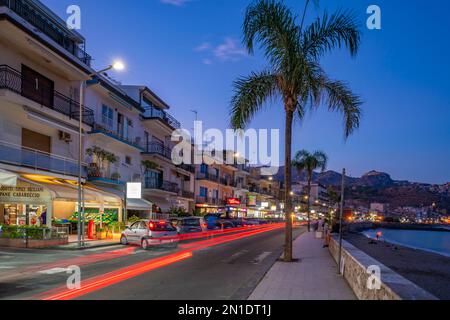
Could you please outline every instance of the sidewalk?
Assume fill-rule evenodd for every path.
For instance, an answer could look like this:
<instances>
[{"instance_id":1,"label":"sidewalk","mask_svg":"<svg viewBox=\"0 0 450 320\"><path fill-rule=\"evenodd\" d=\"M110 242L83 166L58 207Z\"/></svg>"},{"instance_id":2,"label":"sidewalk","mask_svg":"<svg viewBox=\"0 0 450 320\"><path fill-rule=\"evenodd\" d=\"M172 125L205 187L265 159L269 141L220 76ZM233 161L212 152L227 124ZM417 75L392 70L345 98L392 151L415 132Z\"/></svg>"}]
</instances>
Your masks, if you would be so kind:
<instances>
[{"instance_id":1,"label":"sidewalk","mask_svg":"<svg viewBox=\"0 0 450 320\"><path fill-rule=\"evenodd\" d=\"M315 232L303 234L295 240L293 249L294 257L300 259L300 263L292 263L276 262L263 279L251 295L248 300L355 300L356 297L353 292L344 279L337 274L337 267L330 254L327 248L322 248L323 244L323 239L315 239Z\"/></svg>"},{"instance_id":2,"label":"sidewalk","mask_svg":"<svg viewBox=\"0 0 450 320\"><path fill-rule=\"evenodd\" d=\"M69 243L64 245L55 246L47 249L68 250L78 250L89 249L107 247L118 245L120 244L120 241L115 239L107 240L85 240L84 245L81 249L78 245L78 242L76 236L70 236L69 239Z\"/></svg>"}]
</instances>

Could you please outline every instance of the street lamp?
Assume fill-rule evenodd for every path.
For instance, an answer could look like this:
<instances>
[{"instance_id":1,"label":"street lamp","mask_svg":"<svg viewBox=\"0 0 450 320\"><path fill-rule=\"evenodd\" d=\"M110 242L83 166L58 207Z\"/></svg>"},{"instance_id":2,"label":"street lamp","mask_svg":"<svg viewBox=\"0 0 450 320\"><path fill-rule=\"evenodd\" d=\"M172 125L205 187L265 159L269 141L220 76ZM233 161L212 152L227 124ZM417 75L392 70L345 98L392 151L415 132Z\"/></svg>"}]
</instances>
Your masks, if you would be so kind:
<instances>
[{"instance_id":1,"label":"street lamp","mask_svg":"<svg viewBox=\"0 0 450 320\"><path fill-rule=\"evenodd\" d=\"M124 70L125 66L123 62L118 60L106 68L99 71L93 73L89 75L87 79L82 80L80 84L79 105L79 144L78 167L79 170L78 175L78 219L77 224L78 246L81 247L84 245L84 207L82 203L82 138L83 106L84 94L84 90L86 86L87 80L91 80L95 76L112 69L119 71ZM83 220L81 217L83 211Z\"/></svg>"}]
</instances>

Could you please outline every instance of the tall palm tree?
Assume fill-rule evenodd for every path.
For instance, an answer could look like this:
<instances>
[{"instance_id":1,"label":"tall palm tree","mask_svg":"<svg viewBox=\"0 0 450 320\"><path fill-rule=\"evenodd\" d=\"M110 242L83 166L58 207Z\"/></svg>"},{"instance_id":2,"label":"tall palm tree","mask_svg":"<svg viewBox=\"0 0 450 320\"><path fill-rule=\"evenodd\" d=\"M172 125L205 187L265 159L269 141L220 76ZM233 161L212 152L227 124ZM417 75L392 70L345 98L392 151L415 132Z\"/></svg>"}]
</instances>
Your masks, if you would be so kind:
<instances>
[{"instance_id":1,"label":"tall palm tree","mask_svg":"<svg viewBox=\"0 0 450 320\"><path fill-rule=\"evenodd\" d=\"M292 166L297 169L299 173L303 171L307 172L306 173L308 186L307 184L307 205L308 227L308 232L310 232L310 211L311 201L310 203L311 195L311 188L314 170L320 169L322 172L327 168L328 159L327 155L323 151L318 151L311 153L305 150L300 150L296 155L292 162Z\"/></svg>"},{"instance_id":2,"label":"tall palm tree","mask_svg":"<svg viewBox=\"0 0 450 320\"><path fill-rule=\"evenodd\" d=\"M260 0L247 8L243 25L243 41L250 55L254 52L255 43L258 43L269 63L267 69L236 80L234 84L235 93L231 101L231 126L235 129L244 129L256 114L266 103L274 98L281 98L284 106L285 120L285 193L286 235L284 260L288 262L292 262L292 204L290 195L291 189L291 162L292 126L295 115L302 120L308 108L317 108L323 100L330 110L343 112L346 138L359 126L361 100L343 82L330 79L320 65L320 57L336 48L347 48L352 56L356 55L360 42L360 34L355 17L349 12L339 11L330 16L326 13L305 28L297 23L297 18L282 2L271 0Z\"/></svg>"}]
</instances>

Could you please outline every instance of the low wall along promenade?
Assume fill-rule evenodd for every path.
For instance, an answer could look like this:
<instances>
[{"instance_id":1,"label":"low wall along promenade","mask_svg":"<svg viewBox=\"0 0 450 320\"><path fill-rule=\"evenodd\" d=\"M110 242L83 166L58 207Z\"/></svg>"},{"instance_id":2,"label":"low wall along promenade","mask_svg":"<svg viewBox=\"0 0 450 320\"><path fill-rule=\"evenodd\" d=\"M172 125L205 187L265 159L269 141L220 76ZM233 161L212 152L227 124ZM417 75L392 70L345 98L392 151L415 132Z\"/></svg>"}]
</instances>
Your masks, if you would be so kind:
<instances>
[{"instance_id":1,"label":"low wall along promenade","mask_svg":"<svg viewBox=\"0 0 450 320\"><path fill-rule=\"evenodd\" d=\"M342 242L342 263L344 271L344 277L356 295L360 300L436 300L437 298L374 259L344 240ZM369 288L368 283L369 277L374 276L367 270L372 266L378 266L381 272L381 279L379 289L373 289ZM331 240L329 248L331 254L337 264L339 259L339 240L337 236L333 236Z\"/></svg>"}]
</instances>

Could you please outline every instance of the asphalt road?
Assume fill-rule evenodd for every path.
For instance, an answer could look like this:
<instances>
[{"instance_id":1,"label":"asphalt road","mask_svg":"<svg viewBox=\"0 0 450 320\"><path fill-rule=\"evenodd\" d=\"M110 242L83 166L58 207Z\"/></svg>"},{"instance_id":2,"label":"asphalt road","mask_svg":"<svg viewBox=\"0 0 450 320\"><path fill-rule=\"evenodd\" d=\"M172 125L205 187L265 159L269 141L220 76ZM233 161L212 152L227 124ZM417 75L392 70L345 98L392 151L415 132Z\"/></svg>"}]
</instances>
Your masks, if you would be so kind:
<instances>
[{"instance_id":1,"label":"asphalt road","mask_svg":"<svg viewBox=\"0 0 450 320\"><path fill-rule=\"evenodd\" d=\"M265 274L280 256L283 249L284 229L278 229L249 237L195 251L189 259L173 263L126 280L89 293L76 299L88 299L94 300L99 299L177 300L207 300L246 299L251 293ZM64 272L38 272L33 272L10 280L2 281L0 275L0 299L38 299L43 298L53 290L65 285L68 275ZM67 267L67 263L76 264L79 258L86 263L81 265L82 280L94 277L137 264L174 253L177 250L162 249L146 251L137 249L132 252L110 259L110 251L101 251L95 254L100 256L99 261L84 261L84 255L88 254L92 257L93 252L77 253L75 257L63 257L69 261L60 267ZM304 229L294 229L294 235L298 236ZM125 248L118 247L119 252ZM103 255L109 259L104 259Z\"/></svg>"}]
</instances>

